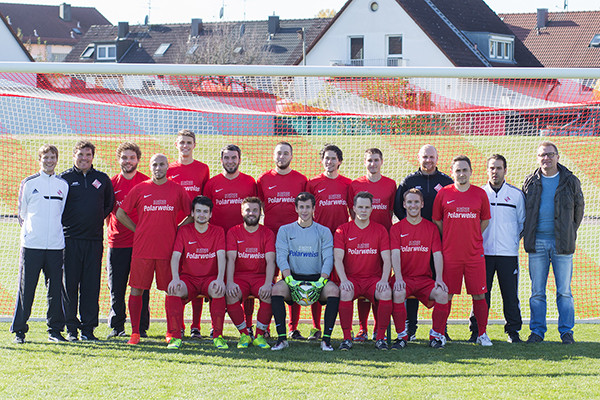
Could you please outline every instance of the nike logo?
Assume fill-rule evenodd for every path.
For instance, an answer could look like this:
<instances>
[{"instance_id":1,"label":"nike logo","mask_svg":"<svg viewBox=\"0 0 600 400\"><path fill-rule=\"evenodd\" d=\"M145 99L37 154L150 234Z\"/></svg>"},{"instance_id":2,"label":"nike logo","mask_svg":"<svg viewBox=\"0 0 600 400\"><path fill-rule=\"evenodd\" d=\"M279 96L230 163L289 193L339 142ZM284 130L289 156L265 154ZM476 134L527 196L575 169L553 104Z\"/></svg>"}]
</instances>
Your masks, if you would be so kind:
<instances>
[{"instance_id":1,"label":"nike logo","mask_svg":"<svg viewBox=\"0 0 600 400\"><path fill-rule=\"evenodd\" d=\"M181 174L174 174L176 175L172 175L171 178L173 179L179 176Z\"/></svg>"},{"instance_id":2,"label":"nike logo","mask_svg":"<svg viewBox=\"0 0 600 400\"><path fill-rule=\"evenodd\" d=\"M149 197L153 195L151 194L146 195L142 196L144 197L144 199Z\"/></svg>"},{"instance_id":3,"label":"nike logo","mask_svg":"<svg viewBox=\"0 0 600 400\"><path fill-rule=\"evenodd\" d=\"M409 235L410 234L402 234L399 236L404 237L405 237Z\"/></svg>"},{"instance_id":4,"label":"nike logo","mask_svg":"<svg viewBox=\"0 0 600 400\"><path fill-rule=\"evenodd\" d=\"M272 186L269 186L268 189L270 190L278 186L276 185Z\"/></svg>"},{"instance_id":5,"label":"nike logo","mask_svg":"<svg viewBox=\"0 0 600 400\"><path fill-rule=\"evenodd\" d=\"M450 204L456 201L454 200L450 200L446 202L448 203L446 204Z\"/></svg>"},{"instance_id":6,"label":"nike logo","mask_svg":"<svg viewBox=\"0 0 600 400\"><path fill-rule=\"evenodd\" d=\"M215 192L217 193L223 190L222 188L220 189L216 189Z\"/></svg>"},{"instance_id":7,"label":"nike logo","mask_svg":"<svg viewBox=\"0 0 600 400\"><path fill-rule=\"evenodd\" d=\"M113 192L115 193L113 194L116 194L122 191L123 190L118 190Z\"/></svg>"},{"instance_id":8,"label":"nike logo","mask_svg":"<svg viewBox=\"0 0 600 400\"><path fill-rule=\"evenodd\" d=\"M244 242L244 240L237 240L238 245L239 244Z\"/></svg>"},{"instance_id":9,"label":"nike logo","mask_svg":"<svg viewBox=\"0 0 600 400\"><path fill-rule=\"evenodd\" d=\"M356 237L352 237L354 238L350 238L347 240L352 241L356 239L358 238Z\"/></svg>"},{"instance_id":10,"label":"nike logo","mask_svg":"<svg viewBox=\"0 0 600 400\"><path fill-rule=\"evenodd\" d=\"M196 241L189 241L188 244L191 245L197 243Z\"/></svg>"},{"instance_id":11,"label":"nike logo","mask_svg":"<svg viewBox=\"0 0 600 400\"><path fill-rule=\"evenodd\" d=\"M318 190L318 193L320 193L325 190L327 189L326 188Z\"/></svg>"}]
</instances>

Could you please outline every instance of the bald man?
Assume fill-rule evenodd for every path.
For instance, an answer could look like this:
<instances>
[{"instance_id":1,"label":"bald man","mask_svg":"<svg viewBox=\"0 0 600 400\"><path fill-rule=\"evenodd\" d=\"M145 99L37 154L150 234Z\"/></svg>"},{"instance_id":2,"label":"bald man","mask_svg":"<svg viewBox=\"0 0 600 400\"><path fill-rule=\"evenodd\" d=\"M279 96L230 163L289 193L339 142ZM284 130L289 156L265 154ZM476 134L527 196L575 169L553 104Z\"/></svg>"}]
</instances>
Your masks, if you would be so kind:
<instances>
[{"instance_id":1,"label":"bald man","mask_svg":"<svg viewBox=\"0 0 600 400\"><path fill-rule=\"evenodd\" d=\"M438 157L438 153L434 145L426 144L419 150L417 159L420 167L417 171L406 176L400 184L397 190L394 205L394 212L400 221L406 217L406 211L403 206L404 193L413 188L419 189L423 195L424 203L421 213L422 217L430 221L432 220L432 210L434 201L437 194L443 187L454 183L452 178L437 169ZM406 299L407 320L408 324L407 328L409 340L416 340L417 320L419 301L416 299ZM435 270L432 268L433 273L435 279Z\"/></svg>"},{"instance_id":2,"label":"bald man","mask_svg":"<svg viewBox=\"0 0 600 400\"><path fill-rule=\"evenodd\" d=\"M190 210L191 202L184 188L178 184L167 179L168 159L164 154L154 154L150 161L151 179L140 183L131 190L117 211L117 219L126 227L134 232L132 260L129 284L131 291L128 303L132 328L132 334L128 344L138 344L140 340L140 333L139 328L142 306L142 295L144 290L150 289L155 273L157 288L166 292L171 279L170 259L177 229L178 213L182 212L188 215L182 224L191 222ZM138 220L137 224L132 221L128 214L137 210Z\"/></svg>"}]
</instances>

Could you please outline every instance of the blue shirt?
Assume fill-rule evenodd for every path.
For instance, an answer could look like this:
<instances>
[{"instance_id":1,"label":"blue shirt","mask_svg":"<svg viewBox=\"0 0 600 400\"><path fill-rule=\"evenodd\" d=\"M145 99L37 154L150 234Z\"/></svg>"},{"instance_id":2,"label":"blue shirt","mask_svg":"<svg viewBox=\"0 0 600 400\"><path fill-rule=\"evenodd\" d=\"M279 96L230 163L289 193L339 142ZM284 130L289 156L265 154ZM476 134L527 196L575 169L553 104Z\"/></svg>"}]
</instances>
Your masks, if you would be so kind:
<instances>
[{"instance_id":1,"label":"blue shirt","mask_svg":"<svg viewBox=\"0 0 600 400\"><path fill-rule=\"evenodd\" d=\"M554 198L559 182L559 173L558 173L551 177L542 176L542 191L537 225L536 236L537 239L551 240L555 240L554 221Z\"/></svg>"}]
</instances>

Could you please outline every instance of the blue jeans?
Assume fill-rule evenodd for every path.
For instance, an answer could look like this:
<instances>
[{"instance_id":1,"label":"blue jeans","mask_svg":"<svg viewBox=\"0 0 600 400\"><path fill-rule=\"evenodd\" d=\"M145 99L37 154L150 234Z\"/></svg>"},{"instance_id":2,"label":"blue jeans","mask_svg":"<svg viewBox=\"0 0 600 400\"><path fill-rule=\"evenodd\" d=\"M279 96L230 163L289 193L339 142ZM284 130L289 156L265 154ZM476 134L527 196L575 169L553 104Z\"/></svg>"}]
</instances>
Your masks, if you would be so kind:
<instances>
[{"instance_id":1,"label":"blue jeans","mask_svg":"<svg viewBox=\"0 0 600 400\"><path fill-rule=\"evenodd\" d=\"M559 317L558 322L558 330L561 336L565 333L573 333L574 322L574 303L571 291L571 282L573 269L572 254L556 254L555 240L537 240L536 241L536 253L528 253L529 259L529 272L531 280L530 317L530 331L543 338L547 330L546 321L546 289L549 272L550 262L552 264L557 293L556 298Z\"/></svg>"}]
</instances>

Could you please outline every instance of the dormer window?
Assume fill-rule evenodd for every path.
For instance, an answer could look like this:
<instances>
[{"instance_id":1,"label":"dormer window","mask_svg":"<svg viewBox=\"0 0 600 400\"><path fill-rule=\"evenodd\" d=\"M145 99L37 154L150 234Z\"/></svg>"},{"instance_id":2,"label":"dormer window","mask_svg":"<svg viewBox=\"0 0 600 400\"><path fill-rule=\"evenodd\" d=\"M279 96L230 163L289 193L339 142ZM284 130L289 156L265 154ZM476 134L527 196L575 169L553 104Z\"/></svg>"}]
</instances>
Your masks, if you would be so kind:
<instances>
[{"instance_id":1,"label":"dormer window","mask_svg":"<svg viewBox=\"0 0 600 400\"><path fill-rule=\"evenodd\" d=\"M489 59L493 61L509 61L509 62L514 60L514 38L507 36L493 35L489 35Z\"/></svg>"},{"instance_id":2,"label":"dormer window","mask_svg":"<svg viewBox=\"0 0 600 400\"><path fill-rule=\"evenodd\" d=\"M98 45L97 47L96 58L98 60L116 60L116 45Z\"/></svg>"}]
</instances>

